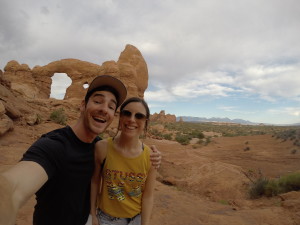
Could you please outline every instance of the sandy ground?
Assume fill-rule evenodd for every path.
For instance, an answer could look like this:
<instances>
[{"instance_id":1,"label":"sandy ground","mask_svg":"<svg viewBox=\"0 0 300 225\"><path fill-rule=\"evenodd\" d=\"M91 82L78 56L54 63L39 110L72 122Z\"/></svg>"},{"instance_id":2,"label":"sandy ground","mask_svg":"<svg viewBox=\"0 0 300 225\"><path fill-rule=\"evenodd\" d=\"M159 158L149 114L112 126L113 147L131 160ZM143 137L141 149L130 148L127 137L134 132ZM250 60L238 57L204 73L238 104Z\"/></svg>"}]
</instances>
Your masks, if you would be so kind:
<instances>
[{"instance_id":1,"label":"sandy ground","mask_svg":"<svg viewBox=\"0 0 300 225\"><path fill-rule=\"evenodd\" d=\"M155 144L163 156L162 165L158 172L158 179L155 190L155 202L150 224L165 225L181 224L190 225L291 225L300 225L300 192L291 192L276 197L253 200L249 199L248 190L251 179L256 178L260 170L262 175L272 179L291 172L300 171L300 149L293 155L291 151L297 148L289 141L283 142L268 135L259 136L231 137L216 137L206 146L189 145L183 146L173 141L146 139L145 143L149 145ZM48 123L30 127L16 126L13 131L0 138L0 170L6 169L17 162L28 147L35 140L43 133L59 127L57 124ZM33 196L20 210L16 224L21 225L32 225L32 214L35 201Z\"/></svg>"}]
</instances>

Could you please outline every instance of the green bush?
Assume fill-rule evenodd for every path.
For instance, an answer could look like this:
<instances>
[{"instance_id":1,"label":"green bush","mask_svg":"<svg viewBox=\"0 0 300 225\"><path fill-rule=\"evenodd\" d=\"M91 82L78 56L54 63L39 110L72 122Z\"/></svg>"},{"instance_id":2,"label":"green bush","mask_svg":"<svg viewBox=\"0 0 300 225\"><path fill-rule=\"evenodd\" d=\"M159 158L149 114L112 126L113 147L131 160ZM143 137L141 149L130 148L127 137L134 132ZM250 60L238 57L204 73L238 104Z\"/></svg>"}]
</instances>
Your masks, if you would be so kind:
<instances>
[{"instance_id":1,"label":"green bush","mask_svg":"<svg viewBox=\"0 0 300 225\"><path fill-rule=\"evenodd\" d=\"M277 181L275 180L270 180L265 186L264 194L268 197L270 197L278 195L280 192L279 188L280 189L280 187L278 185Z\"/></svg>"},{"instance_id":2,"label":"green bush","mask_svg":"<svg viewBox=\"0 0 300 225\"><path fill-rule=\"evenodd\" d=\"M296 154L297 153L297 149L293 149L292 151L291 149L291 154Z\"/></svg>"},{"instance_id":3,"label":"green bush","mask_svg":"<svg viewBox=\"0 0 300 225\"><path fill-rule=\"evenodd\" d=\"M167 140L172 140L172 135L170 134L163 134L163 138Z\"/></svg>"},{"instance_id":4,"label":"green bush","mask_svg":"<svg viewBox=\"0 0 300 225\"><path fill-rule=\"evenodd\" d=\"M192 138L196 138L203 139L205 137L203 133L200 131L196 129L192 129L192 130L187 132L188 135Z\"/></svg>"},{"instance_id":5,"label":"green bush","mask_svg":"<svg viewBox=\"0 0 300 225\"><path fill-rule=\"evenodd\" d=\"M211 143L211 138L209 136L207 139L206 137L205 144L205 145L209 145L207 144Z\"/></svg>"},{"instance_id":6,"label":"green bush","mask_svg":"<svg viewBox=\"0 0 300 225\"><path fill-rule=\"evenodd\" d=\"M201 132L199 133L198 134L197 138L201 139L205 138L205 135Z\"/></svg>"},{"instance_id":7,"label":"green bush","mask_svg":"<svg viewBox=\"0 0 300 225\"><path fill-rule=\"evenodd\" d=\"M282 177L278 180L278 185L279 185L281 189L281 193L283 193L291 191L299 191L300 189L300 173L297 173L295 172Z\"/></svg>"},{"instance_id":8,"label":"green bush","mask_svg":"<svg viewBox=\"0 0 300 225\"><path fill-rule=\"evenodd\" d=\"M260 197L264 195L268 197L277 196L275 195L292 191L299 191L300 189L300 174L299 172L295 172L281 177L279 179L273 180L269 180L265 178L261 177L254 181L251 186L249 192L250 198L254 199Z\"/></svg>"},{"instance_id":9,"label":"green bush","mask_svg":"<svg viewBox=\"0 0 300 225\"><path fill-rule=\"evenodd\" d=\"M175 138L176 141L183 145L188 145L190 141L190 139L188 135L177 134Z\"/></svg>"},{"instance_id":10,"label":"green bush","mask_svg":"<svg viewBox=\"0 0 300 225\"><path fill-rule=\"evenodd\" d=\"M53 121L57 123L62 125L66 125L66 123L67 117L63 108L60 108L56 110L51 113L50 118Z\"/></svg>"},{"instance_id":11,"label":"green bush","mask_svg":"<svg viewBox=\"0 0 300 225\"><path fill-rule=\"evenodd\" d=\"M152 129L148 132L151 134L155 136L162 136L162 133L160 132L156 129Z\"/></svg>"},{"instance_id":12,"label":"green bush","mask_svg":"<svg viewBox=\"0 0 300 225\"><path fill-rule=\"evenodd\" d=\"M268 179L264 178L265 177L261 177L259 178L255 181L252 184L250 188L249 193L251 199L255 199L260 197L264 195L265 193L265 187L268 183Z\"/></svg>"}]
</instances>

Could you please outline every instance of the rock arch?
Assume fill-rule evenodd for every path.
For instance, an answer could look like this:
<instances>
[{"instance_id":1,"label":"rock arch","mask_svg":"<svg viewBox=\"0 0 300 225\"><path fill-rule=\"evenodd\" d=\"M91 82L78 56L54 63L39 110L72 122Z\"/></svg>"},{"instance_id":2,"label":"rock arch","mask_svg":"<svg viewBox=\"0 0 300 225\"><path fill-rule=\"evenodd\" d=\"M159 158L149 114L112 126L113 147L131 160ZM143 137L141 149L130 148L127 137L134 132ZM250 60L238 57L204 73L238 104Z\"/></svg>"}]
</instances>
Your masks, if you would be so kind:
<instances>
[{"instance_id":1,"label":"rock arch","mask_svg":"<svg viewBox=\"0 0 300 225\"><path fill-rule=\"evenodd\" d=\"M64 59L52 62L44 66L35 66L32 70L25 64L20 64L16 61L9 61L4 70L3 79L11 84L11 88L14 93L31 99L40 98L49 98L50 96L52 80L52 76L56 73L65 73L70 77L72 81L71 85L67 88L64 100L83 98L86 91L84 87L85 84L89 84L95 76L106 74L114 76L122 80L127 88L129 96L137 96L142 97L144 96L144 92L148 86L148 72L147 65L142 55L138 49L131 45L126 45L125 49L121 53L118 61L107 61L100 65L76 59Z\"/></svg>"}]
</instances>

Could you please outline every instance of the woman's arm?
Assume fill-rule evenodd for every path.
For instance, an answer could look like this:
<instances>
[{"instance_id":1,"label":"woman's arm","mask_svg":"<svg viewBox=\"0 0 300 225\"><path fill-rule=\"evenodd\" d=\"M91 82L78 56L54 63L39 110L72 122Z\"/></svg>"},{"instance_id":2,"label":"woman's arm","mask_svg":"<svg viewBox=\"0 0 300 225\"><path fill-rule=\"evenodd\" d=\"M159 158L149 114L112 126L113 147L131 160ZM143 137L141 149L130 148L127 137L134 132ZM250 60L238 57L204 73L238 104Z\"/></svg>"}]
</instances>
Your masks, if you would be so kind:
<instances>
[{"instance_id":1,"label":"woman's arm","mask_svg":"<svg viewBox=\"0 0 300 225\"><path fill-rule=\"evenodd\" d=\"M90 199L91 209L90 213L92 217L92 225L99 225L98 220L96 215L97 203L97 197L99 193L99 188L101 180L101 165L106 156L106 141L98 141L95 146L95 167L91 182L91 194Z\"/></svg>"},{"instance_id":2,"label":"woman's arm","mask_svg":"<svg viewBox=\"0 0 300 225\"><path fill-rule=\"evenodd\" d=\"M144 225L148 225L150 221L151 214L153 206L154 198L154 191L156 176L156 170L152 165L151 167L145 184L145 188L143 192L142 203L141 224Z\"/></svg>"}]
</instances>

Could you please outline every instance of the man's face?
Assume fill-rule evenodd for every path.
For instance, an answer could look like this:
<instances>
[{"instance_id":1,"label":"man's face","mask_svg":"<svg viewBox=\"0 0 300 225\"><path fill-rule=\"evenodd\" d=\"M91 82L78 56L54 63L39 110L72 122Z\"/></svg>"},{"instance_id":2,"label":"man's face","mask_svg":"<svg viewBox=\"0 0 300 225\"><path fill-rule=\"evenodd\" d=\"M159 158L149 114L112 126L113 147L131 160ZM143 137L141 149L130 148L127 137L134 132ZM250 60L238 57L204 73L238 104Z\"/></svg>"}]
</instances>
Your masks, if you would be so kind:
<instances>
[{"instance_id":1,"label":"man's face","mask_svg":"<svg viewBox=\"0 0 300 225\"><path fill-rule=\"evenodd\" d=\"M92 133L92 135L98 135L106 130L106 128L110 125L114 118L115 113L117 106L117 102L115 97L111 92L107 91L95 91L90 97L86 105L82 105L81 110L84 116L84 124L88 131Z\"/></svg>"}]
</instances>

